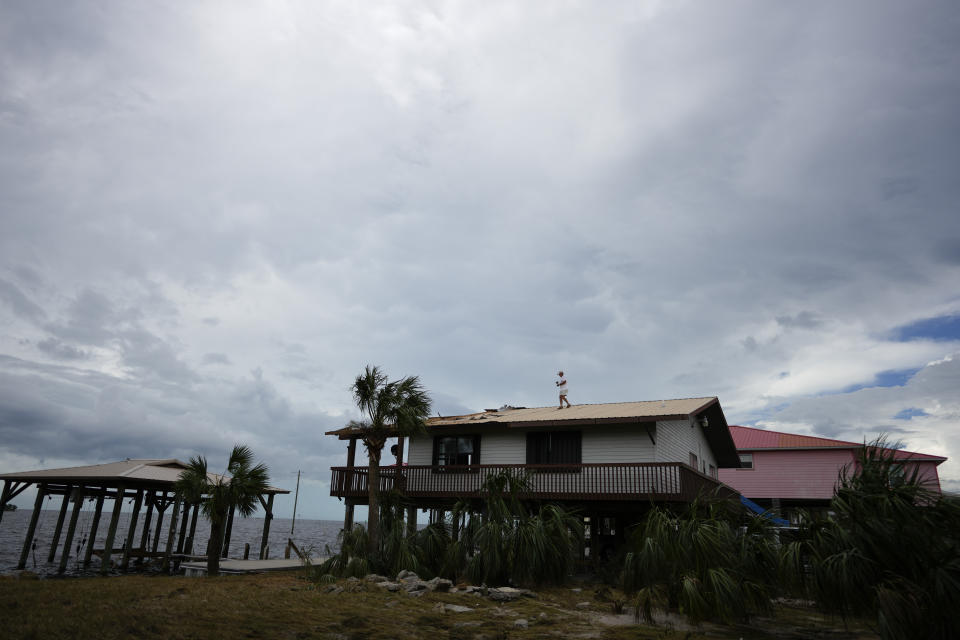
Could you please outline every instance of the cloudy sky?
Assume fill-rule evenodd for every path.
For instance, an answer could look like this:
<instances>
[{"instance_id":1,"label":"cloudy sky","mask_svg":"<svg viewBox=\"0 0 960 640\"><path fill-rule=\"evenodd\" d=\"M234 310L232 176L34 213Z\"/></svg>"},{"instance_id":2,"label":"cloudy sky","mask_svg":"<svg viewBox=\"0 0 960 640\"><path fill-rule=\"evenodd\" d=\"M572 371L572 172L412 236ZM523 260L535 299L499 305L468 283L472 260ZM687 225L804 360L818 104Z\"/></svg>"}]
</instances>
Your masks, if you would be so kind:
<instances>
[{"instance_id":1,"label":"cloudy sky","mask_svg":"<svg viewBox=\"0 0 960 640\"><path fill-rule=\"evenodd\" d=\"M206 456L219 469L234 442L247 443L271 467L275 484L292 489L302 468L300 516L342 518L342 506L328 496L329 467L345 462L345 444L322 434L356 416L348 387L367 362L394 376L419 375L444 416L503 405L544 406L555 403L554 372L567 370L574 404L717 395L730 423L861 441L885 432L909 449L951 457L940 469L945 487L960 490L960 68L960 10L954 2L431 2L51 2L0 2L0 470L7 472L142 457ZM280 502L279 515L289 515L293 498Z\"/></svg>"}]
</instances>

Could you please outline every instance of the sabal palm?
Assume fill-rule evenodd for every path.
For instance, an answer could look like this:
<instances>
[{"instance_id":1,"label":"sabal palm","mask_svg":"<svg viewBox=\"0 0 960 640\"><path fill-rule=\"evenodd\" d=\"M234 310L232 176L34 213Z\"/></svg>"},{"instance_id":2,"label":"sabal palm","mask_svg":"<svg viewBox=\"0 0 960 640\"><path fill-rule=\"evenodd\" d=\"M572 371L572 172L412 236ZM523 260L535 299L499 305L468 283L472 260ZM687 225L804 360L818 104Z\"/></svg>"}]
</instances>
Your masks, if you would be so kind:
<instances>
[{"instance_id":1,"label":"sabal palm","mask_svg":"<svg viewBox=\"0 0 960 640\"><path fill-rule=\"evenodd\" d=\"M243 517L251 516L255 511L259 498L269 488L269 472L267 467L261 463L254 465L253 451L245 445L235 445L230 455L224 475L209 474L206 457L200 456L192 457L188 466L180 475L174 487L178 494L187 502L200 504L203 514L210 522L210 538L207 549L207 561L208 575L218 575L225 525L230 512L234 509Z\"/></svg>"},{"instance_id":2,"label":"sabal palm","mask_svg":"<svg viewBox=\"0 0 960 640\"><path fill-rule=\"evenodd\" d=\"M767 521L760 518L750 519L744 528L722 502L703 503L697 500L681 516L661 507L652 507L644 521L631 534L622 574L624 590L637 594L637 615L650 621L655 604L681 610L694 620L718 618L727 622L741 621L751 614L770 610L769 597L777 564L771 529Z\"/></svg>"},{"instance_id":3,"label":"sabal palm","mask_svg":"<svg viewBox=\"0 0 960 640\"><path fill-rule=\"evenodd\" d=\"M430 415L431 399L416 376L410 376L391 382L385 373L375 366L367 365L364 372L357 377L351 389L354 400L364 416L363 420L350 422L349 426L357 429L368 454L368 551L373 554L379 547L379 467L382 451L388 437L411 435L425 431L424 421Z\"/></svg>"},{"instance_id":4,"label":"sabal palm","mask_svg":"<svg viewBox=\"0 0 960 640\"><path fill-rule=\"evenodd\" d=\"M805 586L823 609L844 614L876 614L881 638L921 637L926 638L955 638L956 605L960 597L960 500L930 490L916 468L905 474L894 449L881 437L863 447L858 453L855 466L841 474L836 495L831 504L832 517L811 523L801 531L799 540L785 547L783 555L789 572Z\"/></svg>"}]
</instances>

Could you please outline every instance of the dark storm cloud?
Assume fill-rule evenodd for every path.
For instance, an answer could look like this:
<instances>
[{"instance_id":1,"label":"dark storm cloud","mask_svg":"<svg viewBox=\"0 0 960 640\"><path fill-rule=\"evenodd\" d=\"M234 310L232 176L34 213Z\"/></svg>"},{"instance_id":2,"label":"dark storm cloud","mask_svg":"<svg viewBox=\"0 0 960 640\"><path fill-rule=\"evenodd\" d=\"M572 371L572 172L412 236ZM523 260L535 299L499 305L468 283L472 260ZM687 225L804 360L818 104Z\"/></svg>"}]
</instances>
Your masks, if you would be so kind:
<instances>
[{"instance_id":1,"label":"dark storm cloud","mask_svg":"<svg viewBox=\"0 0 960 640\"><path fill-rule=\"evenodd\" d=\"M956 9L944 3L859 2L825 5L639 3L432 5L400 1L374 11L327 2L278 9L207 2L164 6L41 2L0 6L0 343L8 423L46 424L37 437L53 440L56 430L80 433L111 455L140 441L143 455L218 453L240 438L284 472L306 461L318 468L343 461L343 444L317 435L353 416L348 385L366 362L383 365L391 376L419 374L446 415L501 405L545 406L555 401L551 374L563 367L582 402L720 394L727 415L773 417L838 432L864 415L864 397L885 405L871 424L886 424L908 407L929 412L908 422L929 436L953 393L926 365L948 355L950 341L886 339L899 327L960 312L954 286L960 274L959 200L960 66ZM874 390L878 373L926 367L902 386Z\"/></svg>"}]
</instances>

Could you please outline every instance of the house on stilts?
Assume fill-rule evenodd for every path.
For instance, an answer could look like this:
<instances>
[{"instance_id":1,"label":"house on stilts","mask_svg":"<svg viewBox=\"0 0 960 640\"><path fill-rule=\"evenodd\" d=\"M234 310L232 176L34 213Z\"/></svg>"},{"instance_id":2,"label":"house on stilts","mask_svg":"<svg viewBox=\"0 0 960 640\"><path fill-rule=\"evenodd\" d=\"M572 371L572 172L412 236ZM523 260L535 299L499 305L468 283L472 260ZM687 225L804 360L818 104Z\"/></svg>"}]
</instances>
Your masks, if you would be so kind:
<instances>
[{"instance_id":1,"label":"house on stilts","mask_svg":"<svg viewBox=\"0 0 960 640\"><path fill-rule=\"evenodd\" d=\"M407 505L408 527L415 523L417 510L428 510L435 519L459 500L481 500L481 486L487 477L506 471L526 473L531 491L524 499L555 502L578 510L584 517L588 541L586 554L596 557L622 543L625 528L639 521L652 504L693 502L699 495L718 492L724 497L736 497L736 492L719 481L717 469L739 467L740 461L718 398L714 397L601 404L575 405L567 409L506 407L467 415L428 419L425 434L410 437L404 463L405 438L399 437L392 449L397 464L380 468L380 491L395 491ZM362 439L362 430L349 426L327 433L348 442L346 466L332 468L331 495L346 501L345 529L352 527L354 506L367 503L367 455L357 459L357 441Z\"/></svg>"},{"instance_id":2,"label":"house on stilts","mask_svg":"<svg viewBox=\"0 0 960 640\"><path fill-rule=\"evenodd\" d=\"M175 459L127 459L122 461L88 466L0 474L4 484L0 500L0 527L4 506L35 483L37 494L17 568L25 568L45 498L61 497L57 522L53 532L47 562L55 561L68 510L70 514L60 553L58 570L62 573L66 568L81 509L85 500L95 501L95 508L82 564L89 567L93 555L99 555L101 572L106 573L114 565L114 556L120 555L120 569L127 570L130 560L160 558L165 569L175 555L191 555L200 504L185 504L174 490L174 484L187 464ZM259 498L265 513L259 558L265 557L275 494L289 494L289 490L271 487ZM132 500L132 513L123 541L116 538L123 502L126 498ZM105 504L109 505L109 520L104 548L93 549ZM232 510L228 518L222 556L228 553L234 515ZM165 513L172 506L166 537L162 538ZM210 473L211 480L216 481L220 476ZM139 541L136 535L139 524Z\"/></svg>"}]
</instances>

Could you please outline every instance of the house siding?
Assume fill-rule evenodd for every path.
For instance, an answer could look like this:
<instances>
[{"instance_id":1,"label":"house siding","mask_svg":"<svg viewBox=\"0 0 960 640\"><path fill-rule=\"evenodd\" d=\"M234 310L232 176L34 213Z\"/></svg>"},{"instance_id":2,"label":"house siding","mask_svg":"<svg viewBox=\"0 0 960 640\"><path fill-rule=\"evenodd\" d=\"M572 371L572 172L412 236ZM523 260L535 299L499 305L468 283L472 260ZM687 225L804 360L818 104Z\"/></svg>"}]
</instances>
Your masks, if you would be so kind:
<instances>
[{"instance_id":1,"label":"house siding","mask_svg":"<svg viewBox=\"0 0 960 640\"><path fill-rule=\"evenodd\" d=\"M813 500L828 500L833 497L840 473L844 467L849 465L851 469L854 462L854 450L845 448L827 449L787 450L759 450L745 451L753 454L754 469L720 469L720 480L739 491L747 498ZM919 467L918 477L930 490L939 491L939 482L935 462L905 462L904 466L907 474L911 473L914 465Z\"/></svg>"},{"instance_id":2,"label":"house siding","mask_svg":"<svg viewBox=\"0 0 960 640\"><path fill-rule=\"evenodd\" d=\"M692 425L686 420L658 422L656 438L656 462L667 462L676 461L688 463L690 453L696 454L698 458L699 470L707 472L712 464L715 469L717 464L711 448L703 432L703 428L698 424Z\"/></svg>"},{"instance_id":3,"label":"house siding","mask_svg":"<svg viewBox=\"0 0 960 640\"><path fill-rule=\"evenodd\" d=\"M753 469L720 469L720 480L739 491L747 498L767 498L824 500L832 498L840 471L844 466L853 463L853 452L848 449L825 449L821 450L782 450L768 451L758 450L750 451L753 455Z\"/></svg>"},{"instance_id":4,"label":"house siding","mask_svg":"<svg viewBox=\"0 0 960 640\"><path fill-rule=\"evenodd\" d=\"M582 461L586 463L655 462L655 449L645 429L639 425L631 425L626 427L596 429L592 428L583 430L582 445ZM657 435L651 428L652 434L655 440Z\"/></svg>"},{"instance_id":5,"label":"house siding","mask_svg":"<svg viewBox=\"0 0 960 640\"><path fill-rule=\"evenodd\" d=\"M612 427L600 427L590 426L580 429L582 436L581 444L582 462L589 463L656 462L655 449L645 429L638 425ZM526 433L535 429L503 429L499 430L485 430L481 432L481 464L526 464ZM411 437L409 447L408 465L432 465L433 435ZM677 461L686 461L686 452L683 458ZM654 439L659 436L654 432Z\"/></svg>"}]
</instances>

